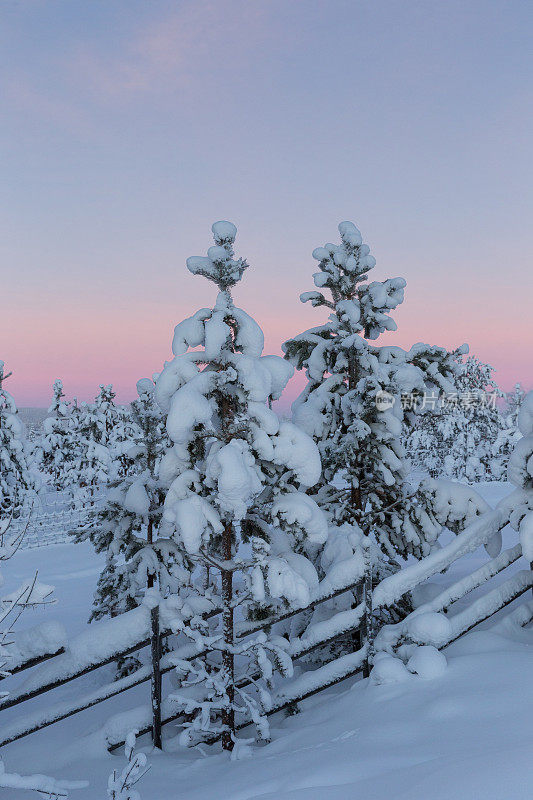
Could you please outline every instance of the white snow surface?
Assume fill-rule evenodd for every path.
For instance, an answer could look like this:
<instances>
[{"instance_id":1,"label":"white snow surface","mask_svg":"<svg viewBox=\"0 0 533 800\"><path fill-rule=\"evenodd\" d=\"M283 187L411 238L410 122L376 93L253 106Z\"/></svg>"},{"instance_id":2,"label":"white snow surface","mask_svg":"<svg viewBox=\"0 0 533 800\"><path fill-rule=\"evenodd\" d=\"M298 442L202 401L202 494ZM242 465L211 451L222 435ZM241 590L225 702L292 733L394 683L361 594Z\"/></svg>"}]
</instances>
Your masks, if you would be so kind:
<instances>
[{"instance_id":1,"label":"white snow surface","mask_svg":"<svg viewBox=\"0 0 533 800\"><path fill-rule=\"evenodd\" d=\"M426 646L413 649L408 664L381 653L377 664L387 681L350 679L299 704L301 713L286 719L281 713L272 718L272 743L251 748L246 759L231 761L216 748L188 751L178 747L174 725L165 726L165 753L153 752L147 736L139 738L137 752L147 752L152 767L138 787L143 800L305 800L352 800L451 800L531 800L533 731L531 720L533 653L533 625L527 624L533 610L529 594L443 651L449 665L439 675L439 654ZM134 709L149 702L149 683L144 684L2 749L9 774L50 773L53 759L53 775L63 781L89 780L89 786L71 792L72 800L95 800L106 797L107 778L112 769L123 770L124 753L108 754L101 730L108 718L122 711L130 729L136 727ZM28 613L24 626L57 619L71 636L87 629L86 620L102 561L88 545L69 544L18 552L5 575L7 593L38 567L40 581L56 585L57 606ZM75 698L112 680L114 668L112 664L22 706L2 711L2 725L9 725L38 708ZM488 562L480 534L478 548L452 564L449 571L430 578L443 589ZM492 483L478 487L492 507L513 489L509 484ZM505 548L517 544L517 533L507 528L503 533ZM20 685L22 675L1 682L7 690ZM20 791L16 798L31 800L35 794ZM15 800L14 793L0 791L0 797ZM523 570L526 562L519 558L515 570ZM246 729L239 734L245 740L253 734Z\"/></svg>"},{"instance_id":2,"label":"white snow surface","mask_svg":"<svg viewBox=\"0 0 533 800\"><path fill-rule=\"evenodd\" d=\"M273 503L271 511L273 517L280 516L289 523L298 525L306 532L306 540L318 544L324 543L328 536L328 526L325 514L311 497L302 492L296 492L278 496Z\"/></svg>"},{"instance_id":3,"label":"white snow surface","mask_svg":"<svg viewBox=\"0 0 533 800\"><path fill-rule=\"evenodd\" d=\"M297 480L305 486L310 487L318 482L321 472L321 465L319 452L313 440L297 426L291 422L285 421L280 424L279 432L275 438L274 447L274 459L275 463L281 464L294 471Z\"/></svg>"},{"instance_id":4,"label":"white snow surface","mask_svg":"<svg viewBox=\"0 0 533 800\"><path fill-rule=\"evenodd\" d=\"M150 501L145 486L145 480L150 476L144 475L132 483L125 495L124 508L131 513L141 516L147 515L150 507Z\"/></svg>"},{"instance_id":5,"label":"white snow surface","mask_svg":"<svg viewBox=\"0 0 533 800\"><path fill-rule=\"evenodd\" d=\"M236 438L210 454L208 461L207 474L217 485L219 502L222 509L232 513L236 520L241 520L245 515L251 502L261 492L262 484L255 463L255 459L246 441Z\"/></svg>"}]
</instances>

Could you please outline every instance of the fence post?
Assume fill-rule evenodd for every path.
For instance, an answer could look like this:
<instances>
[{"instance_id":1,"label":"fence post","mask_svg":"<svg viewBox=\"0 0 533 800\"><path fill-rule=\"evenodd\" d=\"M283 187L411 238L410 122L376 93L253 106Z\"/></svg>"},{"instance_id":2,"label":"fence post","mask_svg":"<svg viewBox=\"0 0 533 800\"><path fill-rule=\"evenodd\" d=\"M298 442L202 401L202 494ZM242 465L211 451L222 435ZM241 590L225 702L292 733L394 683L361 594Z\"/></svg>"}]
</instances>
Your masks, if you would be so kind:
<instances>
[{"instance_id":1,"label":"fence post","mask_svg":"<svg viewBox=\"0 0 533 800\"><path fill-rule=\"evenodd\" d=\"M364 613L358 628L352 635L352 640L353 640L355 649L359 650L364 646L366 638L365 623ZM359 605L364 602L364 577L355 587L354 592L356 605Z\"/></svg>"},{"instance_id":2,"label":"fence post","mask_svg":"<svg viewBox=\"0 0 533 800\"><path fill-rule=\"evenodd\" d=\"M161 727L161 673L160 669L161 647L161 643L159 617L159 607L158 605L151 608L151 657L152 665L151 688L152 720L152 738L154 746L160 749L162 748Z\"/></svg>"},{"instance_id":3,"label":"fence post","mask_svg":"<svg viewBox=\"0 0 533 800\"><path fill-rule=\"evenodd\" d=\"M364 620L363 631L365 636L368 649L363 668L363 677L368 678L370 674L374 651L373 605L372 600L373 587L372 584L372 559L370 551L370 543L367 537L363 544L363 553L365 569L363 585L364 613Z\"/></svg>"}]
</instances>

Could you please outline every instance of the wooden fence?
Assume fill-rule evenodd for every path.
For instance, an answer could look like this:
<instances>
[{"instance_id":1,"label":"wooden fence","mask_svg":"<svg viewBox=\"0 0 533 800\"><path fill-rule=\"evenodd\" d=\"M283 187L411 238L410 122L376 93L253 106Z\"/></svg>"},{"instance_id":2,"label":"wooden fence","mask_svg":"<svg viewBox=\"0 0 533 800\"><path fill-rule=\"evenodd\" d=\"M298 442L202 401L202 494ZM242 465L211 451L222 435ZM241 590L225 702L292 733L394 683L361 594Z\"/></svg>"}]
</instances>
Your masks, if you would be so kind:
<instances>
[{"instance_id":1,"label":"wooden fence","mask_svg":"<svg viewBox=\"0 0 533 800\"><path fill-rule=\"evenodd\" d=\"M167 629L160 630L160 616L158 607L150 610L140 608L109 621L91 626L91 638L97 639L99 627L107 626L107 638L120 641L120 633L128 617L144 615L150 623L144 625L143 636L126 647L114 646L102 657L74 663L66 647L55 653L48 653L16 665L11 671L14 675L47 662L43 671L30 682L11 692L0 704L0 711L20 705L73 681L119 659L137 652L150 645L151 662L130 674L79 697L72 703L62 703L17 721L7 729L0 731L0 747L94 706L145 682L151 681L151 718L143 728L142 734L151 730L156 744L161 742L161 727L180 715L161 717L161 676L175 668L175 658L189 659L207 656L208 652L200 650L192 643L162 655L162 640L172 635L172 631ZM301 637L292 642L289 651L292 657L301 657L347 633L358 631L363 613L363 603L353 609L340 612L328 621L328 632L322 632L318 626L307 638ZM358 583L350 582L318 597L305 608L281 614L253 625L243 624L236 632L236 639L242 639L347 592L355 589ZM206 614L206 618L218 617L223 611L219 607ZM360 653L357 672L363 667L364 652ZM109 630L114 628L117 635L109 638ZM288 698L285 704L292 702Z\"/></svg>"},{"instance_id":2,"label":"wooden fence","mask_svg":"<svg viewBox=\"0 0 533 800\"><path fill-rule=\"evenodd\" d=\"M350 591L359 600L350 608L336 613L325 621L312 624L301 635L290 640L287 653L296 660L349 634L355 642L353 650L295 678L284 680L273 697L270 715L359 673L368 676L374 647L394 654L401 643L407 641L443 648L512 602L533 587L533 572L529 569L517 572L455 614L454 604L505 571L522 556L519 544L501 553L463 579L447 587L428 603L418 608L399 623L381 627L374 642L373 621L378 611L391 606L427 579L445 570L453 563L493 539L508 522L498 510L483 515L440 550L386 578L372 589L371 576L366 575L324 591L305 608L284 612L256 623L244 622L235 628L237 642ZM77 697L75 701L58 703L24 718L19 716L12 724L0 731L0 747L92 707L145 682L151 682L151 703L137 710L136 723L140 734L151 732L155 746L161 747L161 730L167 723L186 720L186 715L167 700L162 702L161 690L162 676L175 668L176 658L187 660L207 656L209 652L190 642L162 655L162 641L173 635L168 625L168 611L164 605L152 609L141 607L114 619L96 623L86 633L52 653L45 653L14 665L11 674L31 672L32 676L0 702L0 711L23 704L128 655L150 646L150 661L131 674ZM446 635L419 637L413 622L420 614L430 612L444 614L449 624ZM119 726L107 734L109 749L123 745L126 731ZM533 616L533 604L528 604L528 611L512 616L525 626ZM211 619L223 613L221 608L214 608L204 616ZM243 716L236 724L236 730L249 724L251 720ZM86 645L94 639L99 644L95 649ZM253 680L252 676L239 684L240 688Z\"/></svg>"}]
</instances>

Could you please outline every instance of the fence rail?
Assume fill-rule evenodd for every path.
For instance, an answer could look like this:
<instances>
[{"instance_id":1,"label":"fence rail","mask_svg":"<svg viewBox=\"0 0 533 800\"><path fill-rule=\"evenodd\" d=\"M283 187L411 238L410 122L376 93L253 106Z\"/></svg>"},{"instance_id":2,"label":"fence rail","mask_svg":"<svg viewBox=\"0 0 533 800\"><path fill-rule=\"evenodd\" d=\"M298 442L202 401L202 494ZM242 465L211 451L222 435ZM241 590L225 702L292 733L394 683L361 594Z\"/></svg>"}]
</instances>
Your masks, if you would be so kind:
<instances>
[{"instance_id":1,"label":"fence rail","mask_svg":"<svg viewBox=\"0 0 533 800\"><path fill-rule=\"evenodd\" d=\"M192 644L185 645L174 651L160 656L160 641L172 635L172 631L167 628L153 635L153 611L137 609L112 620L92 625L91 638L97 639L99 627L107 627L107 635L115 627L118 634L126 618L143 614L146 618L142 636L125 648L115 646L102 658L73 668L69 648L63 649L56 662L54 677L48 677L51 673L50 664L58 654L45 654L20 667L19 671L48 662L46 671L40 682L37 675L29 689L22 687L0 702L0 712L19 705L71 682L119 659L151 645L151 663L123 678L112 682L79 698L72 704L60 704L25 720L20 720L0 733L0 747L78 713L150 680L156 687L156 691L152 690L152 706L156 719L147 724L145 733L155 728L154 736L168 720L159 721L161 676L174 669L176 658L184 660L206 656L209 651L200 649ZM318 629L309 638L301 637L293 642L292 657L300 657L352 630L359 624L364 610L359 605L356 609L338 614L337 628L320 636ZM236 638L241 639L300 613L307 609L297 609L268 619L249 628L244 623L236 632ZM353 581L325 593L311 603L309 607L315 607L357 587L358 583ZM208 619L222 614L222 609L216 607L204 615ZM154 643L154 638L158 641L159 645Z\"/></svg>"},{"instance_id":2,"label":"fence rail","mask_svg":"<svg viewBox=\"0 0 533 800\"><path fill-rule=\"evenodd\" d=\"M20 545L21 550L66 543L72 540L68 532L81 526L88 521L90 511L99 507L105 495L105 491L101 488L97 494L92 508L71 508L71 500L66 493L58 492L49 492L19 517L13 520L10 527L13 533L21 532L28 526Z\"/></svg>"}]
</instances>

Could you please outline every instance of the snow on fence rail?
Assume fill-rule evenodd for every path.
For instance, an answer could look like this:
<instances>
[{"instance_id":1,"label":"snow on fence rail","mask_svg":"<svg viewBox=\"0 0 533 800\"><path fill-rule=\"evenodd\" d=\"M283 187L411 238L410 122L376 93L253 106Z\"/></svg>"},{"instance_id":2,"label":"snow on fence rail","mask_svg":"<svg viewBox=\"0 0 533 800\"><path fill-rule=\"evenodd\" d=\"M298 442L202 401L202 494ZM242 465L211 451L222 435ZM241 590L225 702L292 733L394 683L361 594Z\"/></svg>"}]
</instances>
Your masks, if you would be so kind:
<instances>
[{"instance_id":1,"label":"snow on fence rail","mask_svg":"<svg viewBox=\"0 0 533 800\"><path fill-rule=\"evenodd\" d=\"M110 750L122 746L133 721L140 734L151 731L155 741L160 741L162 725L188 718L169 700L161 701L161 675L175 668L176 661L206 656L208 652L191 643L161 656L161 640L171 635L171 609L162 604L154 610L143 606L113 619L100 622L67 643L57 634L48 653L42 643L38 652L20 656L13 673L38 666L37 670L0 704L0 711L21 704L151 644L151 662L127 676L79 696L73 701L58 703L17 720L0 732L0 747L80 712L144 682L151 681L152 702L110 719L103 730ZM274 696L269 715L361 672L368 676L372 648L372 613L381 607L390 606L428 578L443 571L461 557L484 544L491 552L507 520L500 510L486 513L471 524L450 543L424 559L383 580L368 597L371 581L353 569L343 576L336 585L329 585L305 608L278 614L260 622L244 622L237 626L236 639L242 639L347 592L356 590L362 601L354 608L338 612L326 621L312 624L299 636L290 641L288 651L292 658L299 658L349 633L360 641L356 651L332 660L285 683ZM527 569L519 572L453 616L443 616L450 606L506 569L521 557L521 546L517 545L491 558L489 562L445 589L435 598L395 625L383 626L375 641L376 648L392 652L404 639L444 647L510 603L533 586L533 573ZM533 604L528 604L527 613L513 611L509 618L524 626L533 618ZM426 614L439 615L443 622L440 632L423 625ZM236 729L248 726L250 720L243 717L237 721ZM221 614L221 609L213 608L204 615L211 618ZM253 675L243 682L243 686L255 679Z\"/></svg>"},{"instance_id":2,"label":"snow on fence rail","mask_svg":"<svg viewBox=\"0 0 533 800\"><path fill-rule=\"evenodd\" d=\"M432 576L446 569L458 559L494 539L506 525L508 521L501 510L497 509L486 513L476 519L450 543L417 562L384 579L375 589L373 595L374 607L389 606L398 601L401 597Z\"/></svg>"},{"instance_id":3,"label":"snow on fence rail","mask_svg":"<svg viewBox=\"0 0 533 800\"><path fill-rule=\"evenodd\" d=\"M285 686L283 691L274 696L272 708L265 713L269 716L297 701L312 695L362 671L365 667L368 647L364 645L352 654L352 658L334 659L321 667L304 674L314 676L312 681L303 682L303 676ZM360 632L359 626L364 616L365 608L362 602L356 608L337 613L325 623L317 623L306 630L305 634L292 641L288 651L292 658L300 658L334 641L344 634ZM131 712L125 715L118 715L105 726L105 737L110 750L114 750L124 745L126 736L131 726ZM133 711L136 728L141 736L151 730L151 711L149 705L143 705ZM182 710L172 711L172 702L166 701L163 705L164 716L161 725L187 718ZM243 688L251 683L259 675L253 675L238 683L239 688ZM236 731L250 724L250 720L243 720L236 727ZM303 686L308 686L306 695L300 695ZM354 584L343 591L357 588L358 584ZM274 623L270 621L262 626L267 627ZM176 657L176 653L171 653L167 655ZM294 610L291 615L300 613ZM207 741L212 744L216 739ZM273 622L281 621L280 617ZM166 671L172 666L161 670ZM318 602L323 602L330 597Z\"/></svg>"},{"instance_id":4,"label":"snow on fence rail","mask_svg":"<svg viewBox=\"0 0 533 800\"><path fill-rule=\"evenodd\" d=\"M13 634L9 644L4 645L5 651L9 652L9 674L13 675L63 653L67 640L67 635L65 629L59 622L47 621L25 631ZM0 675L0 681L4 680L5 675Z\"/></svg>"},{"instance_id":5,"label":"snow on fence rail","mask_svg":"<svg viewBox=\"0 0 533 800\"><path fill-rule=\"evenodd\" d=\"M471 602L467 607L454 614L447 613L454 604L504 571L522 557L522 548L519 543L495 556L473 572L446 588L430 601L418 607L397 624L383 626L376 638L375 648L392 654L403 641L432 645L440 649L450 644L504 608L533 587L533 572L529 569L517 572L502 583ZM386 579L375 589L374 600L389 602L401 592L411 589L430 576L429 567L435 567L434 574L447 568L455 561L482 545L486 546L498 536L509 520L497 509L482 516L449 544L420 562Z\"/></svg>"}]
</instances>

